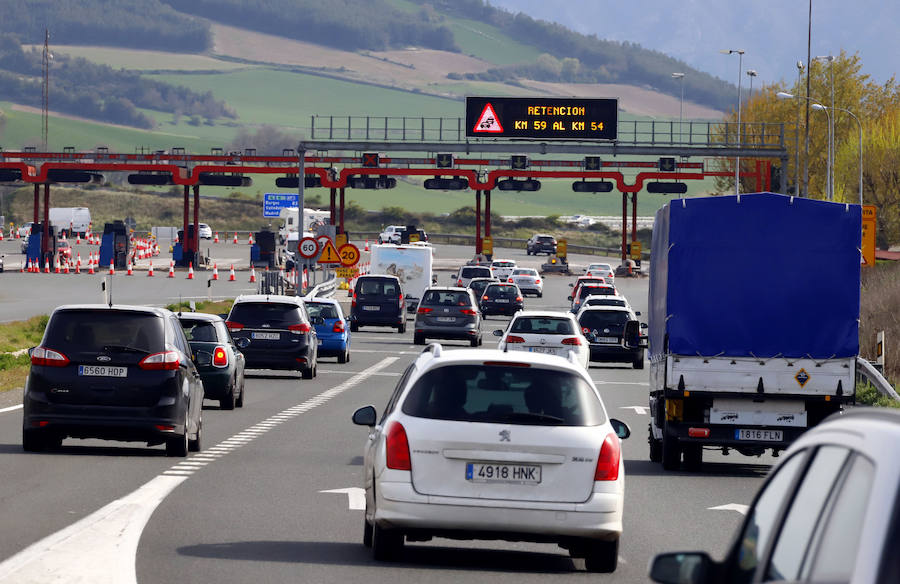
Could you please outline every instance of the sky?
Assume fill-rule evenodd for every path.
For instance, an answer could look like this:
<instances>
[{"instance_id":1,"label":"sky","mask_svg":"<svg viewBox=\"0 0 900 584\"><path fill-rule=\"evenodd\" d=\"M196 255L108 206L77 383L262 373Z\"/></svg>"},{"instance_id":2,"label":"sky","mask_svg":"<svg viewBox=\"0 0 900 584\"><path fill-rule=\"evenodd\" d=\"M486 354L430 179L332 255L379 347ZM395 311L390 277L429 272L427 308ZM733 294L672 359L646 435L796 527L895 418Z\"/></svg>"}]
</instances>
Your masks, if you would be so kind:
<instances>
[{"instance_id":1,"label":"sky","mask_svg":"<svg viewBox=\"0 0 900 584\"><path fill-rule=\"evenodd\" d=\"M739 72L743 70L742 84L747 85L746 69L757 71L753 86L784 81L791 84L797 77L797 60L806 61L810 2L812 6L811 56L837 54L843 49L849 54L859 53L863 73L882 85L900 71L900 0L750 0L740 3L729 0L681 0L677 2L665 2L661 0L631 0L624 2L605 0L489 0L490 4L515 12L524 12L536 18L558 22L583 34L595 34L602 39L636 43L679 59L691 66L737 85ZM720 49L744 49L745 53L740 64L737 55L722 55Z\"/></svg>"}]
</instances>

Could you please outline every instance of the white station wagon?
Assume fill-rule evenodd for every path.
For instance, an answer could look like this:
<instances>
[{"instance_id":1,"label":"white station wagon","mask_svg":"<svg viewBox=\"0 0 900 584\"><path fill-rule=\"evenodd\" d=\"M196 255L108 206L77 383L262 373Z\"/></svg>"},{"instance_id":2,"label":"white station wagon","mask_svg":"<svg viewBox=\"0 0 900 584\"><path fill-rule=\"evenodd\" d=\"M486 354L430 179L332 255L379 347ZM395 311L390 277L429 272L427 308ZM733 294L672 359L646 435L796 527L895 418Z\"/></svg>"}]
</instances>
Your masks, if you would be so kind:
<instances>
[{"instance_id":1,"label":"white station wagon","mask_svg":"<svg viewBox=\"0 0 900 584\"><path fill-rule=\"evenodd\" d=\"M398 560L406 541L426 541L438 537L555 543L568 550L572 557L583 557L588 571L613 572L617 566L619 538L623 528L624 470L620 439L631 435L626 424L608 417L598 390L581 365L556 356L474 349L443 351L439 344L431 344L405 372L389 400L379 422L373 405L362 407L353 414L354 423L370 427L364 454L364 481L366 497L364 544L372 548L375 560Z\"/></svg>"}]
</instances>

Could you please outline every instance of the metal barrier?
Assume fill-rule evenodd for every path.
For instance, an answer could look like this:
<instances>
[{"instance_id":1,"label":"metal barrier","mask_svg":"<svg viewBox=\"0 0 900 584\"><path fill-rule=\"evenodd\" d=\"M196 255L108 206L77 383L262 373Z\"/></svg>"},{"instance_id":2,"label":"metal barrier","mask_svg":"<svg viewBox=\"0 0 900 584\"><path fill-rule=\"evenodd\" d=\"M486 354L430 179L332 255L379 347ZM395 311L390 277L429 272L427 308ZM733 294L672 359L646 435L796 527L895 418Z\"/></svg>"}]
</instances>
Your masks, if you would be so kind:
<instances>
[{"instance_id":1,"label":"metal barrier","mask_svg":"<svg viewBox=\"0 0 900 584\"><path fill-rule=\"evenodd\" d=\"M284 295L286 290L286 282L281 276L280 272L276 271L264 271L259 275L257 290L259 294Z\"/></svg>"},{"instance_id":2,"label":"metal barrier","mask_svg":"<svg viewBox=\"0 0 900 584\"><path fill-rule=\"evenodd\" d=\"M311 299L319 297L323 297L330 298L334 293L337 288L338 280L332 272L332 277L324 282L313 287L304 297L304 299Z\"/></svg>"},{"instance_id":3,"label":"metal barrier","mask_svg":"<svg viewBox=\"0 0 900 584\"><path fill-rule=\"evenodd\" d=\"M867 360L861 357L857 357L857 375L863 377L879 391L882 395L890 397L896 401L900 401L900 397L885 377Z\"/></svg>"}]
</instances>

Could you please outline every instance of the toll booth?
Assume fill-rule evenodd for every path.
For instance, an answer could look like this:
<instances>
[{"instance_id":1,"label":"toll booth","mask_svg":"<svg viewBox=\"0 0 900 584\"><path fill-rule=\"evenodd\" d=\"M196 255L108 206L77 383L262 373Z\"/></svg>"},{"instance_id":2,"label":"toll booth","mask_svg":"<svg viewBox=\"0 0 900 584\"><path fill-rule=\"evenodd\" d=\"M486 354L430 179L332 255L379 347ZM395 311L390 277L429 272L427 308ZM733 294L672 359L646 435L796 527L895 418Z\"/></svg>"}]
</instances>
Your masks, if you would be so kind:
<instances>
[{"instance_id":1,"label":"toll booth","mask_svg":"<svg viewBox=\"0 0 900 584\"><path fill-rule=\"evenodd\" d=\"M276 233L268 230L262 230L254 233L254 243L251 247L251 264L256 267L265 267L274 268L276 265L277 254L276 253Z\"/></svg>"},{"instance_id":2,"label":"toll booth","mask_svg":"<svg viewBox=\"0 0 900 584\"><path fill-rule=\"evenodd\" d=\"M127 265L130 248L130 239L129 234L124 222L118 220L111 223L106 223L104 227L99 254L99 266L106 267L112 262L116 269L125 269Z\"/></svg>"},{"instance_id":3,"label":"toll booth","mask_svg":"<svg viewBox=\"0 0 900 584\"><path fill-rule=\"evenodd\" d=\"M55 226L50 225L49 230L49 240L46 254L42 256L43 223L33 224L31 232L28 236L26 251L26 260L38 265L39 269L43 269L49 261L50 269L55 269L56 265L57 242Z\"/></svg>"},{"instance_id":4,"label":"toll booth","mask_svg":"<svg viewBox=\"0 0 900 584\"><path fill-rule=\"evenodd\" d=\"M194 254L193 250L183 248L187 240L183 229L178 229L178 243L173 245L173 260L177 266L186 267L192 263L195 267L199 265L198 261ZM187 237L193 241L194 237L194 224L188 224Z\"/></svg>"}]
</instances>

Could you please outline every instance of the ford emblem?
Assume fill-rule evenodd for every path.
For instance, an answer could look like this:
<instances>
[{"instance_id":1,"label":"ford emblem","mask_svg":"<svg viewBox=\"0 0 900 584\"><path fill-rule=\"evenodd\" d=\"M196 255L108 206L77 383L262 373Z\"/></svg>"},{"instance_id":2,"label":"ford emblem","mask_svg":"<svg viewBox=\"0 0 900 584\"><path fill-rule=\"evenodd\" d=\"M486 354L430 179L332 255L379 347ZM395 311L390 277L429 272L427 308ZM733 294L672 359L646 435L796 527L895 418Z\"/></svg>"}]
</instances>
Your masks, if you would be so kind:
<instances>
[{"instance_id":1,"label":"ford emblem","mask_svg":"<svg viewBox=\"0 0 900 584\"><path fill-rule=\"evenodd\" d=\"M97 361L106 362L107 362L111 361L111 357L104 355L100 355L96 357Z\"/></svg>"}]
</instances>

